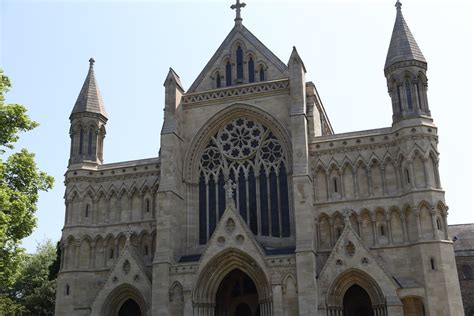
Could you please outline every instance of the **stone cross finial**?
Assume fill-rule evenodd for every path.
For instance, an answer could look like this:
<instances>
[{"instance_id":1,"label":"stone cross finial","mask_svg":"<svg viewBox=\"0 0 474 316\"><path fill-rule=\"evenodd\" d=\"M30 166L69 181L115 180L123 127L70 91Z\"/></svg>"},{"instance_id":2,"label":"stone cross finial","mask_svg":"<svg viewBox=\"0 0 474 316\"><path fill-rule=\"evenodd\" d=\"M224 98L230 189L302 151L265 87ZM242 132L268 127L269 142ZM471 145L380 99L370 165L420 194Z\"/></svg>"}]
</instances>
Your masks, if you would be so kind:
<instances>
[{"instance_id":1,"label":"stone cross finial","mask_svg":"<svg viewBox=\"0 0 474 316\"><path fill-rule=\"evenodd\" d=\"M224 188L226 192L226 205L228 206L236 204L235 203L233 196L233 190L237 188L237 185L230 179L229 178L226 182L226 185L225 183ZM233 202L234 204L232 204Z\"/></svg>"},{"instance_id":2,"label":"stone cross finial","mask_svg":"<svg viewBox=\"0 0 474 316\"><path fill-rule=\"evenodd\" d=\"M241 14L241 8L243 8L247 5L244 3L240 3L240 0L236 0L236 4L231 5L230 9L235 9L236 11L236 18L233 20L237 23L240 23L242 21Z\"/></svg>"},{"instance_id":3,"label":"stone cross finial","mask_svg":"<svg viewBox=\"0 0 474 316\"><path fill-rule=\"evenodd\" d=\"M127 230L125 231L126 239L126 245L130 245L130 241L131 237L134 232L131 226L132 225L127 225Z\"/></svg>"},{"instance_id":4,"label":"stone cross finial","mask_svg":"<svg viewBox=\"0 0 474 316\"><path fill-rule=\"evenodd\" d=\"M352 213L352 210L348 209L350 208L346 208L344 209L343 210L343 215L345 223L351 224L350 223L350 217Z\"/></svg>"},{"instance_id":5,"label":"stone cross finial","mask_svg":"<svg viewBox=\"0 0 474 316\"><path fill-rule=\"evenodd\" d=\"M89 59L90 67L92 68L95 62L95 61L92 57Z\"/></svg>"},{"instance_id":6,"label":"stone cross finial","mask_svg":"<svg viewBox=\"0 0 474 316\"><path fill-rule=\"evenodd\" d=\"M402 3L398 0L397 1L395 5L395 7L398 9L396 10L401 10Z\"/></svg>"}]
</instances>

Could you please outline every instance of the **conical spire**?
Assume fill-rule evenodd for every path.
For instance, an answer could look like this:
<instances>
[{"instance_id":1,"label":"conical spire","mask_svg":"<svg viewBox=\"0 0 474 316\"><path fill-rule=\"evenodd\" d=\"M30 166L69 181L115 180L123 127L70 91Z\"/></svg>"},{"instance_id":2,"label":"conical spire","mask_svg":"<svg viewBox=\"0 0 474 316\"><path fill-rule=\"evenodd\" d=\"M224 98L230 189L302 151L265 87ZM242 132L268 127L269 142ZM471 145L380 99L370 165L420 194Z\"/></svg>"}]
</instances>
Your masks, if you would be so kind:
<instances>
[{"instance_id":1,"label":"conical spire","mask_svg":"<svg viewBox=\"0 0 474 316\"><path fill-rule=\"evenodd\" d=\"M403 16L401 8L401 2L397 1L396 5L397 13L390 44L385 65L385 69L386 69L396 63L404 61L409 61L414 60L426 63L425 59L408 26Z\"/></svg>"},{"instance_id":2,"label":"conical spire","mask_svg":"<svg viewBox=\"0 0 474 316\"><path fill-rule=\"evenodd\" d=\"M101 115L107 120L107 115L98 86L96 82L93 66L95 61L92 57L89 61L90 65L88 73L73 109L71 114L87 112L92 113L96 113Z\"/></svg>"}]
</instances>

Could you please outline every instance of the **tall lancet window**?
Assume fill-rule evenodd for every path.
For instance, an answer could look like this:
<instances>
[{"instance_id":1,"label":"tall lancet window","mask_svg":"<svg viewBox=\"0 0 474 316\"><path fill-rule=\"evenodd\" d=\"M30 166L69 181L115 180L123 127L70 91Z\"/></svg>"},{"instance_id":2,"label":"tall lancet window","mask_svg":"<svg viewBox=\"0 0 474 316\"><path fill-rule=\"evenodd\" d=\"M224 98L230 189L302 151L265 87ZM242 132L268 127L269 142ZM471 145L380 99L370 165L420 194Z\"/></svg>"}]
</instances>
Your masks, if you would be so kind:
<instances>
[{"instance_id":1,"label":"tall lancet window","mask_svg":"<svg viewBox=\"0 0 474 316\"><path fill-rule=\"evenodd\" d=\"M413 109L413 103L411 87L410 81L407 78L405 81L405 86L407 102L408 110L412 111Z\"/></svg>"},{"instance_id":2,"label":"tall lancet window","mask_svg":"<svg viewBox=\"0 0 474 316\"><path fill-rule=\"evenodd\" d=\"M87 153L90 157L92 155L93 143L93 130L94 129L90 128L88 134L88 148Z\"/></svg>"},{"instance_id":3,"label":"tall lancet window","mask_svg":"<svg viewBox=\"0 0 474 316\"><path fill-rule=\"evenodd\" d=\"M226 86L231 86L232 84L232 67L230 61L227 61L226 68L225 66L226 76Z\"/></svg>"},{"instance_id":4,"label":"tall lancet window","mask_svg":"<svg viewBox=\"0 0 474 316\"><path fill-rule=\"evenodd\" d=\"M249 81L250 83L255 82L255 75L254 62L252 57L250 57L248 63L248 73Z\"/></svg>"},{"instance_id":5,"label":"tall lancet window","mask_svg":"<svg viewBox=\"0 0 474 316\"><path fill-rule=\"evenodd\" d=\"M218 71L216 74L216 88L221 88L221 79L220 74Z\"/></svg>"},{"instance_id":6,"label":"tall lancet window","mask_svg":"<svg viewBox=\"0 0 474 316\"><path fill-rule=\"evenodd\" d=\"M83 154L84 138L84 132L83 128L80 129L79 142L79 155L82 155Z\"/></svg>"},{"instance_id":7,"label":"tall lancet window","mask_svg":"<svg viewBox=\"0 0 474 316\"><path fill-rule=\"evenodd\" d=\"M288 187L287 162L282 145L271 130L257 122L243 117L239 117L225 124L218 132L213 135L202 154L200 162L199 193L199 244L205 244L212 234L225 208L225 193L224 184L230 178L236 185L234 196L237 210L254 234L259 236L290 237L290 217Z\"/></svg>"},{"instance_id":8,"label":"tall lancet window","mask_svg":"<svg viewBox=\"0 0 474 316\"><path fill-rule=\"evenodd\" d=\"M260 81L264 81L265 79L265 74L264 67L262 66L260 66L259 75L259 79Z\"/></svg>"},{"instance_id":9,"label":"tall lancet window","mask_svg":"<svg viewBox=\"0 0 474 316\"><path fill-rule=\"evenodd\" d=\"M236 52L237 76L237 82L239 83L243 82L243 77L244 79L243 72L243 52L241 47L239 45Z\"/></svg>"}]
</instances>

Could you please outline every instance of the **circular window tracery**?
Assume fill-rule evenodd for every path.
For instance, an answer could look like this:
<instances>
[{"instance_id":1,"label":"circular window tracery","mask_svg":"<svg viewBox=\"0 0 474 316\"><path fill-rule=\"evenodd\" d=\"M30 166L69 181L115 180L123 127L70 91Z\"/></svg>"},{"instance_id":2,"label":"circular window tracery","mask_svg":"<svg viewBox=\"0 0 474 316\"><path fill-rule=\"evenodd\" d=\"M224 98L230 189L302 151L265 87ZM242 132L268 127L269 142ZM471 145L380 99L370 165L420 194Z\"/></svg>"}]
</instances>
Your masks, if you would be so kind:
<instances>
[{"instance_id":1,"label":"circular window tracery","mask_svg":"<svg viewBox=\"0 0 474 316\"><path fill-rule=\"evenodd\" d=\"M248 120L244 118L238 118L227 124L217 133L217 140L220 144L224 155L228 158L233 159L243 159L247 158L255 153L259 147L264 130L263 126L253 121Z\"/></svg>"},{"instance_id":2,"label":"circular window tracery","mask_svg":"<svg viewBox=\"0 0 474 316\"><path fill-rule=\"evenodd\" d=\"M223 125L211 138L207 146L203 151L200 161L199 200L199 243L204 244L213 232L217 223L225 208L225 191L223 187L226 181L230 178L237 186L234 195L237 209L255 235L282 237L290 237L288 181L284 148L272 132L268 128L256 121L245 117L238 117Z\"/></svg>"}]
</instances>

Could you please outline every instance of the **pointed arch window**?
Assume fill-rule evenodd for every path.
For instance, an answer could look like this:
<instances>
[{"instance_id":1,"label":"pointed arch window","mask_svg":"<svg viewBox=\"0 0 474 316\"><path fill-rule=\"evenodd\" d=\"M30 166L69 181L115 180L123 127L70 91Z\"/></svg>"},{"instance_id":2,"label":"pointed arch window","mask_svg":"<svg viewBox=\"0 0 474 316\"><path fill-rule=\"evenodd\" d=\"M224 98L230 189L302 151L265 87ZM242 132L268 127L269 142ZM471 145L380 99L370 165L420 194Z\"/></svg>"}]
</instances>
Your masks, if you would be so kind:
<instances>
[{"instance_id":1,"label":"pointed arch window","mask_svg":"<svg viewBox=\"0 0 474 316\"><path fill-rule=\"evenodd\" d=\"M90 128L88 134L88 150L87 154L90 156L92 155L93 147L93 130L94 129Z\"/></svg>"},{"instance_id":2,"label":"pointed arch window","mask_svg":"<svg viewBox=\"0 0 474 316\"><path fill-rule=\"evenodd\" d=\"M220 74L218 71L216 74L216 88L221 88L221 79Z\"/></svg>"},{"instance_id":3,"label":"pointed arch window","mask_svg":"<svg viewBox=\"0 0 474 316\"><path fill-rule=\"evenodd\" d=\"M226 72L226 86L231 86L232 84L232 67L230 61L227 61L226 68L225 66Z\"/></svg>"},{"instance_id":4,"label":"pointed arch window","mask_svg":"<svg viewBox=\"0 0 474 316\"><path fill-rule=\"evenodd\" d=\"M248 66L248 71L249 83L255 82L255 76L254 61L252 57L249 57Z\"/></svg>"},{"instance_id":5,"label":"pointed arch window","mask_svg":"<svg viewBox=\"0 0 474 316\"><path fill-rule=\"evenodd\" d=\"M227 123L212 137L202 154L200 162L199 195L199 244L205 244L213 232L226 206L224 184L227 179L231 179L236 185L234 197L237 209L253 233L260 236L281 237L290 237L290 224L288 182L286 159L281 143L269 129L257 122L243 117L239 117Z\"/></svg>"},{"instance_id":6,"label":"pointed arch window","mask_svg":"<svg viewBox=\"0 0 474 316\"><path fill-rule=\"evenodd\" d=\"M83 153L84 137L84 132L83 128L80 129L79 144L79 154L82 155Z\"/></svg>"},{"instance_id":7,"label":"pointed arch window","mask_svg":"<svg viewBox=\"0 0 474 316\"><path fill-rule=\"evenodd\" d=\"M237 82L239 83L243 82L244 77L243 74L243 52L241 46L238 46L236 52L236 56L237 74Z\"/></svg>"},{"instance_id":8,"label":"pointed arch window","mask_svg":"<svg viewBox=\"0 0 474 316\"><path fill-rule=\"evenodd\" d=\"M264 65L260 66L259 75L259 79L260 81L264 81L265 79L265 71L263 66Z\"/></svg>"},{"instance_id":9,"label":"pointed arch window","mask_svg":"<svg viewBox=\"0 0 474 316\"><path fill-rule=\"evenodd\" d=\"M413 103L411 87L410 81L407 78L405 81L405 86L407 102L408 110L412 111L413 109Z\"/></svg>"}]
</instances>

